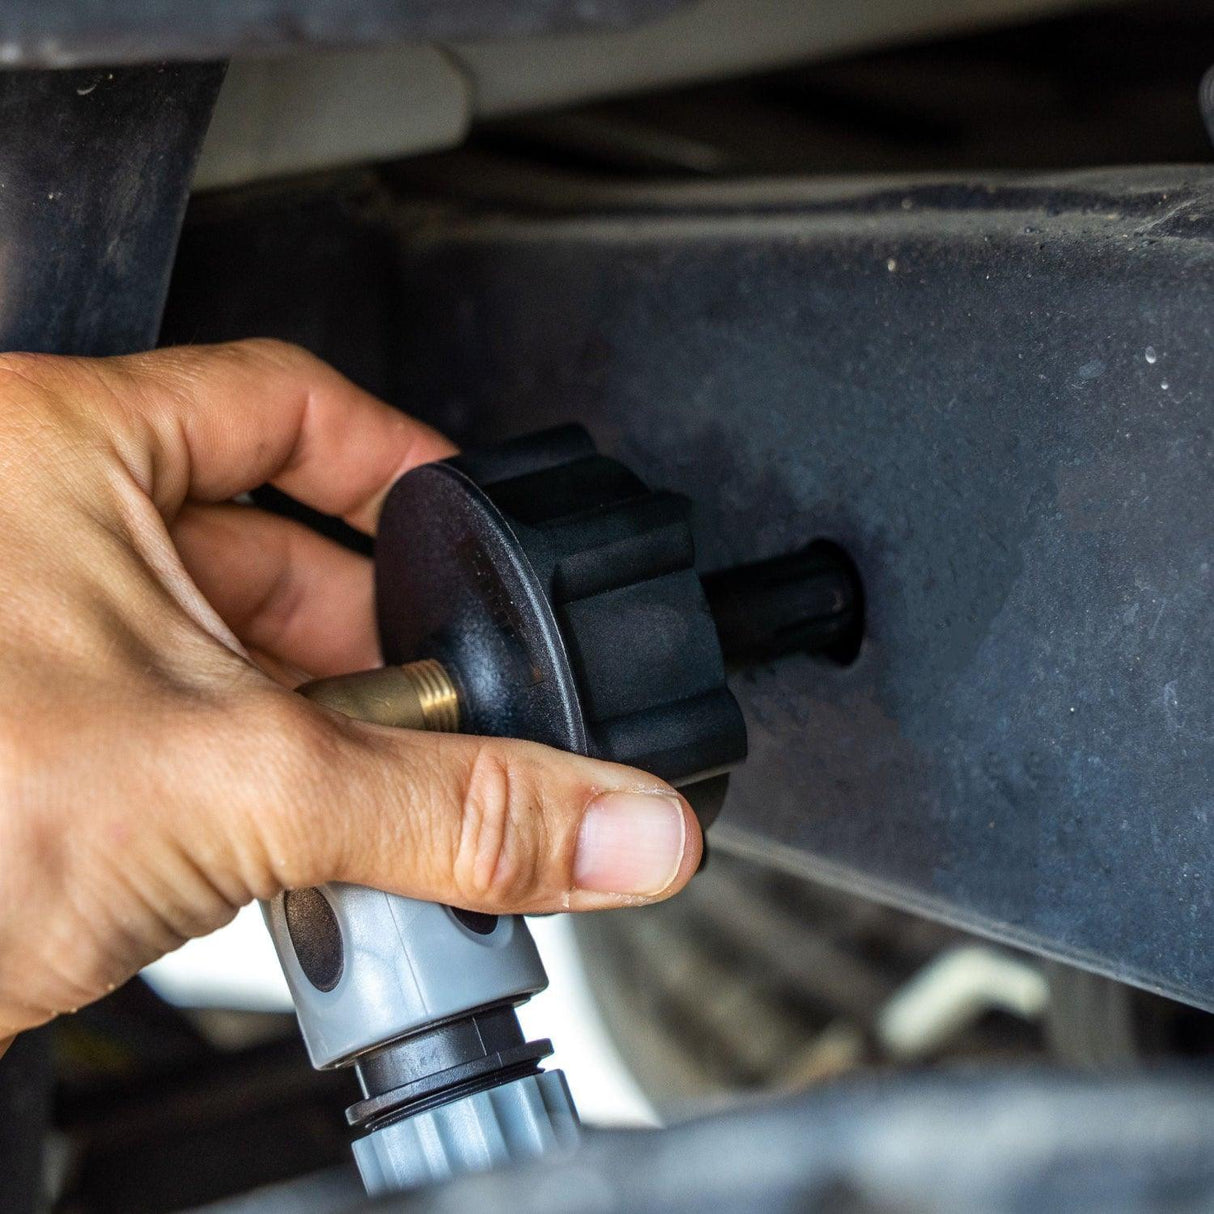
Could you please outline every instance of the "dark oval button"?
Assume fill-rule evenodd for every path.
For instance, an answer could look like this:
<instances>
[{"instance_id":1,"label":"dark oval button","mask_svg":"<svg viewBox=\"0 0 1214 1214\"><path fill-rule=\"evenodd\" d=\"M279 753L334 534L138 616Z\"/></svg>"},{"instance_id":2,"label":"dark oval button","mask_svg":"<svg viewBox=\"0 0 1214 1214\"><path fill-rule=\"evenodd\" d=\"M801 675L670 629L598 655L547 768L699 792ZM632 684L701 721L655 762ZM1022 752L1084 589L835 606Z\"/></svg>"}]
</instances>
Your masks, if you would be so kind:
<instances>
[{"instance_id":1,"label":"dark oval button","mask_svg":"<svg viewBox=\"0 0 1214 1214\"><path fill-rule=\"evenodd\" d=\"M344 953L340 926L330 903L318 888L287 891L284 896L284 913L288 934L301 970L313 986L322 991L332 991L340 981L344 966Z\"/></svg>"},{"instance_id":2,"label":"dark oval button","mask_svg":"<svg viewBox=\"0 0 1214 1214\"><path fill-rule=\"evenodd\" d=\"M491 934L496 928L499 916L449 907L448 908L451 914L460 924L476 934L484 936Z\"/></svg>"}]
</instances>

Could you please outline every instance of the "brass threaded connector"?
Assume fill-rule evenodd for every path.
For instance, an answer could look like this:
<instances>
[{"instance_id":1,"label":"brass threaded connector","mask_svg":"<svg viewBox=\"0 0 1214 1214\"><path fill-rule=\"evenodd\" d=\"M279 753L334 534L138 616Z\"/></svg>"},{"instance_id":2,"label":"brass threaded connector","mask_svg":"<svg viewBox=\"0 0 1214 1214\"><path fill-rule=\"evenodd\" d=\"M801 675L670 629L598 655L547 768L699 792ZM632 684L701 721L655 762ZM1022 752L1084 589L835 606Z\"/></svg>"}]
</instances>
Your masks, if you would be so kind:
<instances>
[{"instance_id":1,"label":"brass threaded connector","mask_svg":"<svg viewBox=\"0 0 1214 1214\"><path fill-rule=\"evenodd\" d=\"M458 732L460 725L460 705L457 691L445 667L435 659L423 659L398 668L414 681L421 704L422 715L426 729L442 732Z\"/></svg>"},{"instance_id":2,"label":"brass threaded connector","mask_svg":"<svg viewBox=\"0 0 1214 1214\"><path fill-rule=\"evenodd\" d=\"M460 708L457 690L442 663L432 659L424 659L402 665L320 679L301 686L299 692L314 702L350 717L373 723L401 728L457 733L460 722Z\"/></svg>"}]
</instances>

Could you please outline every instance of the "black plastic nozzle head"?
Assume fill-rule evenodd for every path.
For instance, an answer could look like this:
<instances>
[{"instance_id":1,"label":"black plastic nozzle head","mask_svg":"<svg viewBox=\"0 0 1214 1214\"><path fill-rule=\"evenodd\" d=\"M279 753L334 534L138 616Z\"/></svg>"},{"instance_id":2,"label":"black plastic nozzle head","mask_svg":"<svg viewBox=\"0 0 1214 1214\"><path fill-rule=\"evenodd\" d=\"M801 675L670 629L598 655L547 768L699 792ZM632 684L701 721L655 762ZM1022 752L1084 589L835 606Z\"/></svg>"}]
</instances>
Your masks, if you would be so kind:
<instances>
[{"instance_id":1,"label":"black plastic nozzle head","mask_svg":"<svg viewBox=\"0 0 1214 1214\"><path fill-rule=\"evenodd\" d=\"M378 532L376 562L378 620L384 657L390 663L436 658L458 683L462 728L473 733L526 738L641 768L680 786L705 823L714 817L724 796L723 774L745 757L747 728L728 685L716 629L695 565L687 498L651 489L624 465L601 454L581 427L564 427L413 470L400 479L386 501Z\"/></svg>"},{"instance_id":2,"label":"black plastic nozzle head","mask_svg":"<svg viewBox=\"0 0 1214 1214\"><path fill-rule=\"evenodd\" d=\"M798 651L823 656L845 665L857 656L863 633L863 593L859 576L847 553L829 541L817 540L795 553L710 574L702 580L715 622L725 660L731 668L769 661Z\"/></svg>"},{"instance_id":3,"label":"black plastic nozzle head","mask_svg":"<svg viewBox=\"0 0 1214 1214\"><path fill-rule=\"evenodd\" d=\"M651 489L624 464L600 454L583 428L568 425L418 468L403 476L388 496L379 525L376 553L377 612L383 655L389 664L436 658L457 686L461 728L470 733L524 738L648 770L682 788L706 825L715 816L725 793L725 774L745 757L748 739L742 714L726 683L726 669L802 650L849 662L858 648L862 624L860 582L847 556L833 544L819 540L798 553L710 575L702 582L695 568L688 498Z\"/></svg>"}]
</instances>

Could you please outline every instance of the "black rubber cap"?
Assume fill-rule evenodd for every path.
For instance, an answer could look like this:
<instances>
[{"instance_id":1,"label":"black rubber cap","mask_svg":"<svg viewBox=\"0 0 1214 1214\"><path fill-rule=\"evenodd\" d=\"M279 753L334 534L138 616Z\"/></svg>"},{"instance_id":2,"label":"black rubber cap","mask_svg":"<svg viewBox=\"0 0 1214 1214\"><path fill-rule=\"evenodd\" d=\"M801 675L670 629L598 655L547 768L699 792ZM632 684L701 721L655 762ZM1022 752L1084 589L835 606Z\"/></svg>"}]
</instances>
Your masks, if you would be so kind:
<instances>
[{"instance_id":1,"label":"black rubber cap","mask_svg":"<svg viewBox=\"0 0 1214 1214\"><path fill-rule=\"evenodd\" d=\"M376 561L378 620L385 661L397 663L428 656L444 662L459 686L466 732L524 738L639 767L681 787L706 824L716 814L725 789L722 774L746 756L746 730L739 707L727 687L719 640L694 563L689 501L680 495L651 490L625 466L598 453L585 430L571 425L411 471L390 492L379 525Z\"/></svg>"}]
</instances>

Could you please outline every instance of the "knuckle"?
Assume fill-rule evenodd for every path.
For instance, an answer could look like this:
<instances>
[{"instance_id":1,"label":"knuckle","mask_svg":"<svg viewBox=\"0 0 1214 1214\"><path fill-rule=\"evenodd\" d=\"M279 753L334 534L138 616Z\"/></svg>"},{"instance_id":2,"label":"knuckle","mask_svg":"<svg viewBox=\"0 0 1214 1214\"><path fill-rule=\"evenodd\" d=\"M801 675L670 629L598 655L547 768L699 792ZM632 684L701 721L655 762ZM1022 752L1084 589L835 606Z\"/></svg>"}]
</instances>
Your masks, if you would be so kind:
<instances>
[{"instance_id":1,"label":"knuckle","mask_svg":"<svg viewBox=\"0 0 1214 1214\"><path fill-rule=\"evenodd\" d=\"M329 878L326 859L331 843L338 836L330 829L331 817L340 798L334 775L341 737L331 724L302 699L281 691L271 690L241 697L238 703L224 710L224 720L204 746L221 752L214 760L230 773L224 784L232 790L226 841L245 888L252 897L267 898L285 888L300 888Z\"/></svg>"},{"instance_id":2,"label":"knuckle","mask_svg":"<svg viewBox=\"0 0 1214 1214\"><path fill-rule=\"evenodd\" d=\"M229 344L226 349L239 358L268 363L277 368L288 368L315 361L315 356L297 344L277 338L263 337L254 337L240 340Z\"/></svg>"},{"instance_id":3,"label":"knuckle","mask_svg":"<svg viewBox=\"0 0 1214 1214\"><path fill-rule=\"evenodd\" d=\"M22 463L39 476L64 477L63 470L55 465L67 444L76 449L97 449L104 444L105 425L99 420L112 401L107 387L108 377L100 360L27 352L0 352L0 396L7 406L0 413L0 437L7 443L22 443ZM73 450L71 468L74 478L79 471L78 450ZM90 408L82 408L82 401L89 401Z\"/></svg>"},{"instance_id":4,"label":"knuckle","mask_svg":"<svg viewBox=\"0 0 1214 1214\"><path fill-rule=\"evenodd\" d=\"M20 897L9 897L14 883L32 892L44 885L60 884L70 863L78 857L69 843L71 806L54 794L62 784L64 769L70 769L71 757L47 727L43 708L36 706L20 717L8 710L0 716L0 888L4 893L0 905L15 906L26 904Z\"/></svg>"},{"instance_id":5,"label":"knuckle","mask_svg":"<svg viewBox=\"0 0 1214 1214\"><path fill-rule=\"evenodd\" d=\"M0 790L0 812L4 819L0 835L0 853L5 857L0 866L0 900L7 907L29 907L43 890L56 888L62 885L69 857L59 825L51 814L43 813L29 804L23 790L9 779Z\"/></svg>"},{"instance_id":6,"label":"knuckle","mask_svg":"<svg viewBox=\"0 0 1214 1214\"><path fill-rule=\"evenodd\" d=\"M52 368L61 362L56 356L42 353L22 352L0 352L0 386L9 387L38 385L49 377Z\"/></svg>"},{"instance_id":7,"label":"knuckle","mask_svg":"<svg viewBox=\"0 0 1214 1214\"><path fill-rule=\"evenodd\" d=\"M175 940L162 950L145 947L133 965L124 965L116 954L128 952L131 944L107 939L109 925L99 925L95 915L82 914L74 906L70 913L58 912L41 932L36 986L32 989L38 1004L51 1015L74 1011L113 989L126 974L183 941Z\"/></svg>"},{"instance_id":8,"label":"knuckle","mask_svg":"<svg viewBox=\"0 0 1214 1214\"><path fill-rule=\"evenodd\" d=\"M56 408L55 379L63 373L63 360L51 355L30 353L0 353L0 395L9 403L22 405L20 410L6 409L4 415L7 430L26 431L33 427L40 428L63 410Z\"/></svg>"},{"instance_id":9,"label":"knuckle","mask_svg":"<svg viewBox=\"0 0 1214 1214\"><path fill-rule=\"evenodd\" d=\"M22 792L25 782L24 770L29 761L30 749L22 722L15 713L5 711L0 717L0 831L13 828L22 821Z\"/></svg>"},{"instance_id":10,"label":"knuckle","mask_svg":"<svg viewBox=\"0 0 1214 1214\"><path fill-rule=\"evenodd\" d=\"M464 790L454 875L460 895L492 910L524 909L536 903L546 888L546 836L542 800L532 772L501 746L487 742L479 747L470 765Z\"/></svg>"},{"instance_id":11,"label":"knuckle","mask_svg":"<svg viewBox=\"0 0 1214 1214\"><path fill-rule=\"evenodd\" d=\"M0 976L21 974L20 990L0 990L0 1018L16 1028L29 1027L88 1001L104 991L105 957L94 937L94 919L77 913L77 904L86 874L80 856L79 837L61 806L44 795L48 773L41 762L24 754L18 761L8 727L1 730L4 776L0 783L0 904L7 908L0 930ZM19 993L21 1008L14 1006Z\"/></svg>"},{"instance_id":12,"label":"knuckle","mask_svg":"<svg viewBox=\"0 0 1214 1214\"><path fill-rule=\"evenodd\" d=\"M323 732L324 722L303 697L271 685L263 684L259 678L256 687L244 689L234 711L236 723L242 728L251 730L263 746L293 757L312 741L313 735Z\"/></svg>"}]
</instances>

